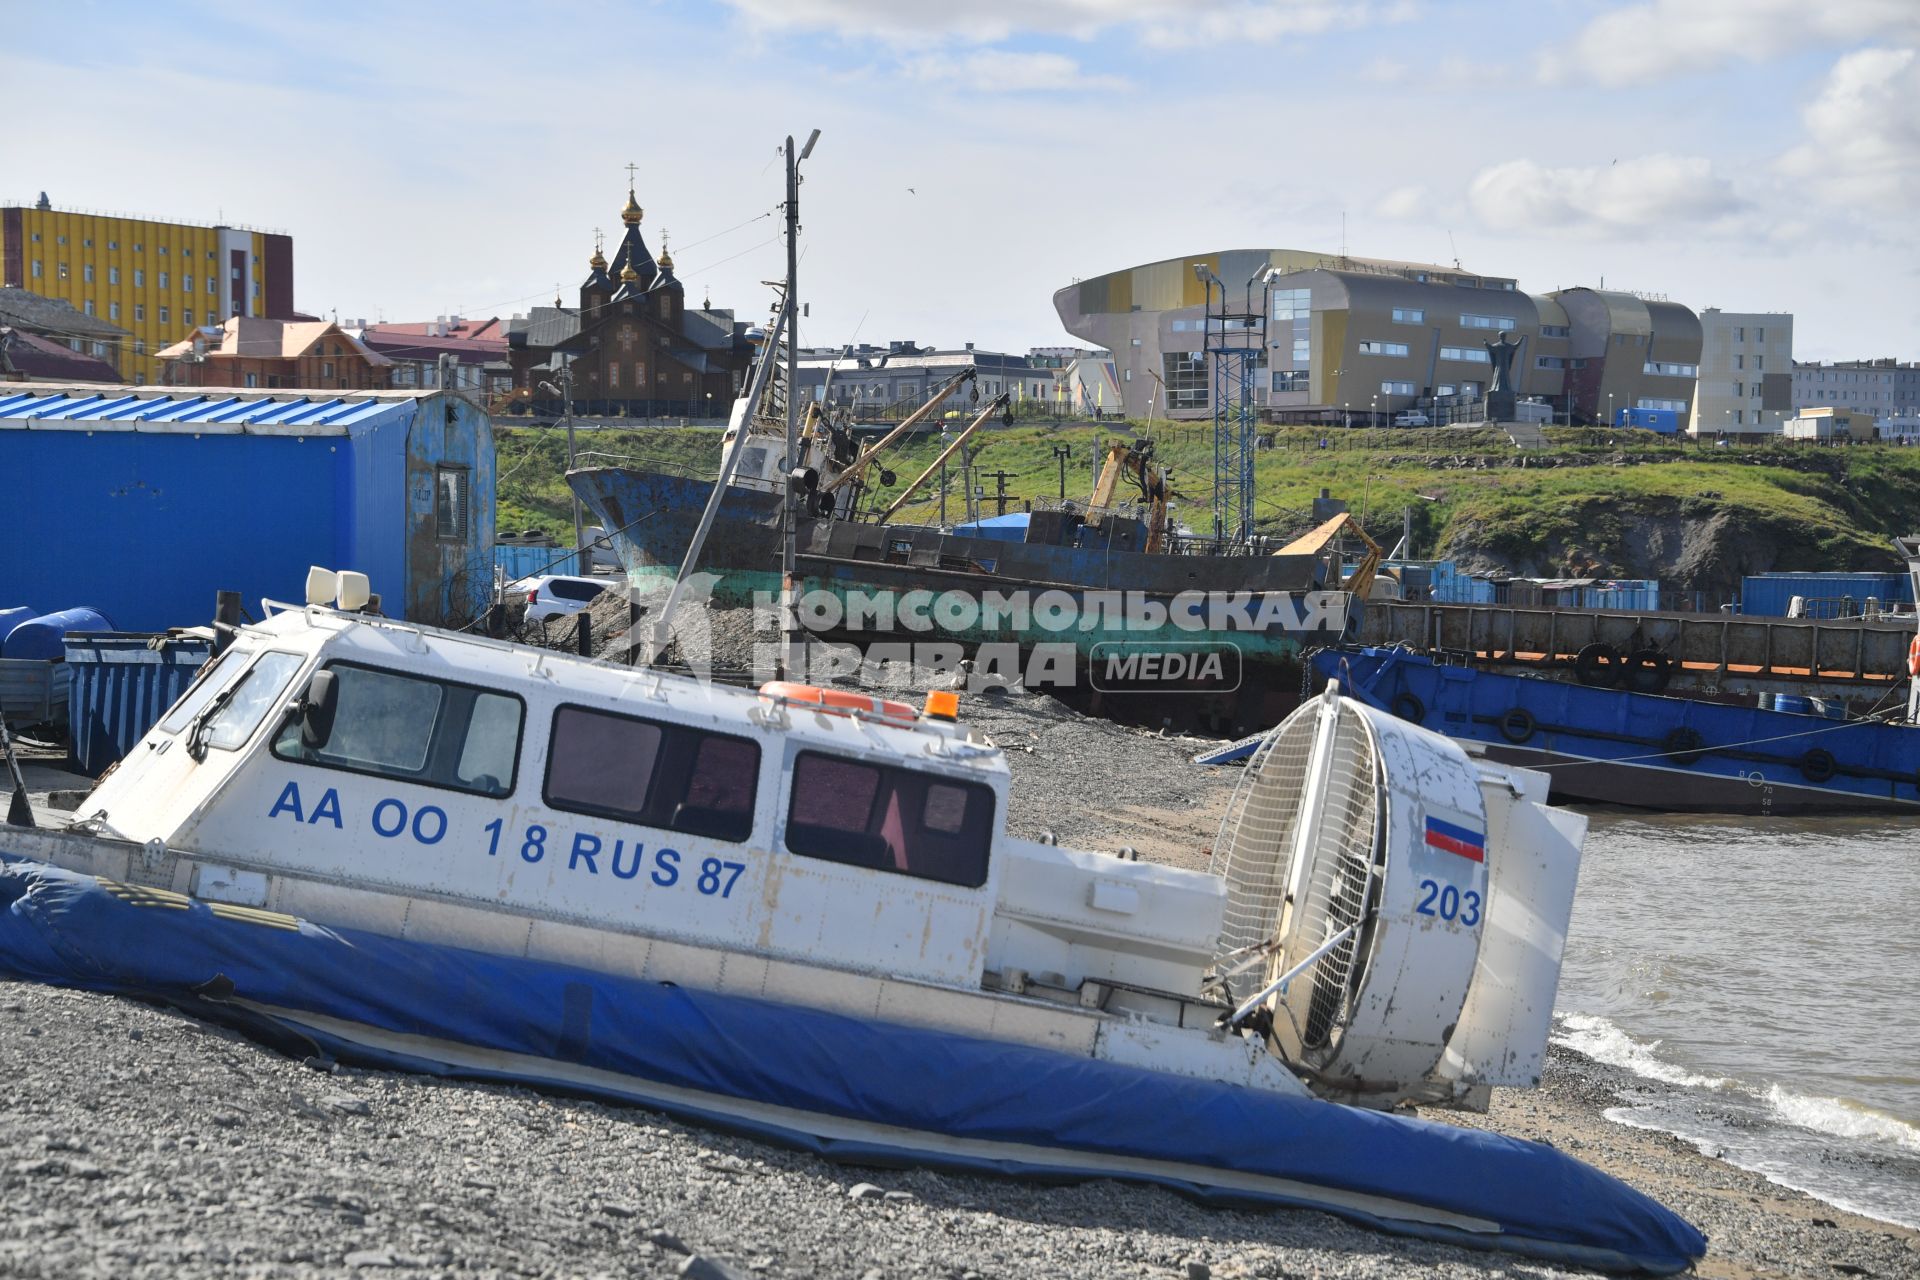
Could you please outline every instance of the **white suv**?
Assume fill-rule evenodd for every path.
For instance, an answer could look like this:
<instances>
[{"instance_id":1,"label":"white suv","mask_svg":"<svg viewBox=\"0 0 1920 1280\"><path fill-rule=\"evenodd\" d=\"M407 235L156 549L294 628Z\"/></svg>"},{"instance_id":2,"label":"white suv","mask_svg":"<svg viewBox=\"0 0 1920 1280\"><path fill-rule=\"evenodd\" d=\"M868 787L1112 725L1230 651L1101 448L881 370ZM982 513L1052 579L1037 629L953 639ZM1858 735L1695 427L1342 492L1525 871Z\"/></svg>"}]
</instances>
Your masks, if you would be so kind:
<instances>
[{"instance_id":1,"label":"white suv","mask_svg":"<svg viewBox=\"0 0 1920 1280\"><path fill-rule=\"evenodd\" d=\"M1393 426L1427 426L1431 425L1430 417L1423 411L1413 410L1398 413L1393 419Z\"/></svg>"},{"instance_id":2,"label":"white suv","mask_svg":"<svg viewBox=\"0 0 1920 1280\"><path fill-rule=\"evenodd\" d=\"M551 618L569 616L587 609L611 583L613 579L560 575L547 575L515 582L508 590L512 593L524 592L526 605L525 623L543 623Z\"/></svg>"}]
</instances>

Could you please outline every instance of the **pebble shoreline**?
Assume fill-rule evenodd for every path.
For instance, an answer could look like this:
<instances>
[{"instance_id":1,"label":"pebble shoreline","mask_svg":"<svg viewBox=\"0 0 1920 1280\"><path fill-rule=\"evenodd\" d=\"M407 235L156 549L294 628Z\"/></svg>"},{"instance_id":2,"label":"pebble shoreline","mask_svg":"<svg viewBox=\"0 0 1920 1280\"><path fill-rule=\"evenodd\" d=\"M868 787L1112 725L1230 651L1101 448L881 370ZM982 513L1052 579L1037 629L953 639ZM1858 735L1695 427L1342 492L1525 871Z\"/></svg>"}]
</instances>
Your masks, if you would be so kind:
<instances>
[{"instance_id":1,"label":"pebble shoreline","mask_svg":"<svg viewBox=\"0 0 1920 1280\"><path fill-rule=\"evenodd\" d=\"M1308 1211L1241 1212L1203 1208L1164 1190L1104 1182L1057 1186L902 1169L857 1168L668 1120L642 1110L509 1088L345 1068L320 1071L217 1027L134 1001L23 984L0 984L0 1277L302 1277L403 1272L425 1276L930 1277L1303 1277L1544 1276L1577 1274L1517 1257L1393 1237ZM1555 1144L1661 1199L1704 1229L1712 1243L1700 1274L1723 1277L1920 1276L1920 1234L1852 1215L1701 1154L1677 1139L1608 1122L1601 1112L1648 1083L1556 1048L1540 1090L1498 1091L1489 1116L1432 1116ZM1237 772L1190 765L1197 743L1083 719L1046 698L1017 692L968 699L962 714L1005 746L1015 778L1009 830L1099 849L1132 844L1146 857L1201 867Z\"/></svg>"}]
</instances>

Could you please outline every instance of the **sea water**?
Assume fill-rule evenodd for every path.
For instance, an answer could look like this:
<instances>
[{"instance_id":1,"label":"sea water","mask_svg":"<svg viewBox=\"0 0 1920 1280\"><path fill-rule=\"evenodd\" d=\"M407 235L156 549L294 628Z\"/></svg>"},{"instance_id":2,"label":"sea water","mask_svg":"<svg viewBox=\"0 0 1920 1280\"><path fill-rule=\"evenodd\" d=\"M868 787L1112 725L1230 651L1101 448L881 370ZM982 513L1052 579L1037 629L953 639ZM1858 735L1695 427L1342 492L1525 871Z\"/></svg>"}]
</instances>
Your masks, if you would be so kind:
<instances>
[{"instance_id":1,"label":"sea water","mask_svg":"<svg viewBox=\"0 0 1920 1280\"><path fill-rule=\"evenodd\" d=\"M1640 1077L1636 1087L1609 1118L1680 1135L1711 1154L1844 1208L1920 1228L1920 819L1633 817L1595 814L1587 841L1559 992L1556 1041Z\"/></svg>"}]
</instances>

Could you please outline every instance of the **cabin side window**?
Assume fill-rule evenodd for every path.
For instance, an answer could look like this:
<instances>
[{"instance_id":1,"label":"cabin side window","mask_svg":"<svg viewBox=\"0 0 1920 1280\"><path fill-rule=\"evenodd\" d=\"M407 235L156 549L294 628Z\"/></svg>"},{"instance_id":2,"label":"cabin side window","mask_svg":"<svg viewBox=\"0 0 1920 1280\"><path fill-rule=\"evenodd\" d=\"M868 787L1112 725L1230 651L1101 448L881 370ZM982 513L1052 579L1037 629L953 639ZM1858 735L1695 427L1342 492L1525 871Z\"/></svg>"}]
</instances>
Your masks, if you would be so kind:
<instances>
[{"instance_id":1,"label":"cabin side window","mask_svg":"<svg viewBox=\"0 0 1920 1280\"><path fill-rule=\"evenodd\" d=\"M760 746L750 739L707 731L684 725L608 713L575 706L561 706L554 715L544 796L549 806L737 844L750 839L760 760Z\"/></svg>"},{"instance_id":2,"label":"cabin side window","mask_svg":"<svg viewBox=\"0 0 1920 1280\"><path fill-rule=\"evenodd\" d=\"M796 758L785 841L788 850L796 854L975 889L986 882L995 800L990 787L820 753L804 752Z\"/></svg>"},{"instance_id":3,"label":"cabin side window","mask_svg":"<svg viewBox=\"0 0 1920 1280\"><path fill-rule=\"evenodd\" d=\"M249 656L245 651L231 649L204 664L187 691L158 724L158 731L168 734L177 734L201 713L214 697L223 692L244 667Z\"/></svg>"},{"instance_id":4,"label":"cabin side window","mask_svg":"<svg viewBox=\"0 0 1920 1280\"><path fill-rule=\"evenodd\" d=\"M474 687L345 663L329 664L337 683L337 703L327 741L316 748L305 743L300 722L289 723L276 740L273 753L281 759L495 797L506 796L513 791L525 704L517 697Z\"/></svg>"},{"instance_id":5,"label":"cabin side window","mask_svg":"<svg viewBox=\"0 0 1920 1280\"><path fill-rule=\"evenodd\" d=\"M215 701L208 704L209 712L199 732L200 739L208 747L232 751L244 745L272 708L283 702L289 685L305 661L304 655L270 651L261 655L245 674Z\"/></svg>"}]
</instances>

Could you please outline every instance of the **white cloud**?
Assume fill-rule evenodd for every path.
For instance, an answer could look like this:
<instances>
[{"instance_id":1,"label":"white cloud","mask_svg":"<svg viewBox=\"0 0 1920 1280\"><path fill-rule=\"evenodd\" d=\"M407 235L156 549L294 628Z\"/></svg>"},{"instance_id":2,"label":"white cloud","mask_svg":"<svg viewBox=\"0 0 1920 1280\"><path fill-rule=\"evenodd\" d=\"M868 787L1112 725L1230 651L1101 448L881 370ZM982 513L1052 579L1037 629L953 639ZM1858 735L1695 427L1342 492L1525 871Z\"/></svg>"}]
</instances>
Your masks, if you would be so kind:
<instances>
[{"instance_id":1,"label":"white cloud","mask_svg":"<svg viewBox=\"0 0 1920 1280\"><path fill-rule=\"evenodd\" d=\"M927 0L725 0L754 25L777 30L828 31L851 38L876 38L891 42L938 42L955 39L981 43L998 42L1023 29L1086 38L1114 22L1131 20L1163 8L1159 0L977 0L964 4L934 3Z\"/></svg>"},{"instance_id":2,"label":"white cloud","mask_svg":"<svg viewBox=\"0 0 1920 1280\"><path fill-rule=\"evenodd\" d=\"M1863 202L1880 203L1902 220L1912 218L1911 204L1920 198L1920 50L1876 48L1845 55L1834 65L1820 94L1803 113L1808 140L1786 153L1779 161L1780 172L1807 184L1806 193L1826 202L1851 205Z\"/></svg>"},{"instance_id":3,"label":"white cloud","mask_svg":"<svg viewBox=\"0 0 1920 1280\"><path fill-rule=\"evenodd\" d=\"M1714 174L1709 159L1657 153L1594 167L1548 168L1523 158L1484 169L1470 182L1468 203L1483 224L1492 230L1600 237L1627 237L1662 232L1695 231L1738 213L1742 206L1729 181Z\"/></svg>"},{"instance_id":4,"label":"white cloud","mask_svg":"<svg viewBox=\"0 0 1920 1280\"><path fill-rule=\"evenodd\" d=\"M1424 185L1414 184L1396 188L1380 200L1375 210L1379 215L1390 219L1403 220L1423 218L1432 212L1433 202L1428 190Z\"/></svg>"},{"instance_id":5,"label":"white cloud","mask_svg":"<svg viewBox=\"0 0 1920 1280\"><path fill-rule=\"evenodd\" d=\"M1164 6L1174 11L1167 19L1143 23L1141 35L1146 43L1162 47L1267 43L1289 36L1317 35L1334 29L1408 20L1418 8L1409 0L1392 3L1372 3L1362 0L1189 0Z\"/></svg>"},{"instance_id":6,"label":"white cloud","mask_svg":"<svg viewBox=\"0 0 1920 1280\"><path fill-rule=\"evenodd\" d=\"M1732 61L1762 62L1800 49L1879 38L1897 41L1920 37L1920 4L1913 0L1703 0L1646 0L1617 8L1594 19L1564 47L1547 52L1540 67L1543 78L1552 81L1583 79L1610 86L1647 82L1677 75L1696 75Z\"/></svg>"},{"instance_id":7,"label":"white cloud","mask_svg":"<svg viewBox=\"0 0 1920 1280\"><path fill-rule=\"evenodd\" d=\"M957 56L941 54L912 58L902 65L904 72L913 78L927 82L958 85L985 93L1124 89L1128 82L1117 76L1087 74L1075 59L1052 53L1022 53L1000 50L980 50Z\"/></svg>"},{"instance_id":8,"label":"white cloud","mask_svg":"<svg viewBox=\"0 0 1920 1280\"><path fill-rule=\"evenodd\" d=\"M967 0L966 4L931 0L725 0L755 26L779 30L828 31L849 38L873 38L896 44L962 42L990 44L1021 33L1086 39L1113 27L1134 27L1143 43L1166 47L1225 42L1267 42L1291 35L1312 34L1371 22L1403 20L1418 8L1413 0Z\"/></svg>"},{"instance_id":9,"label":"white cloud","mask_svg":"<svg viewBox=\"0 0 1920 1280\"><path fill-rule=\"evenodd\" d=\"M1371 83L1391 85L1399 85L1407 82L1412 70L1408 63L1398 59L1387 57L1377 57L1368 61L1359 71L1360 78Z\"/></svg>"}]
</instances>

